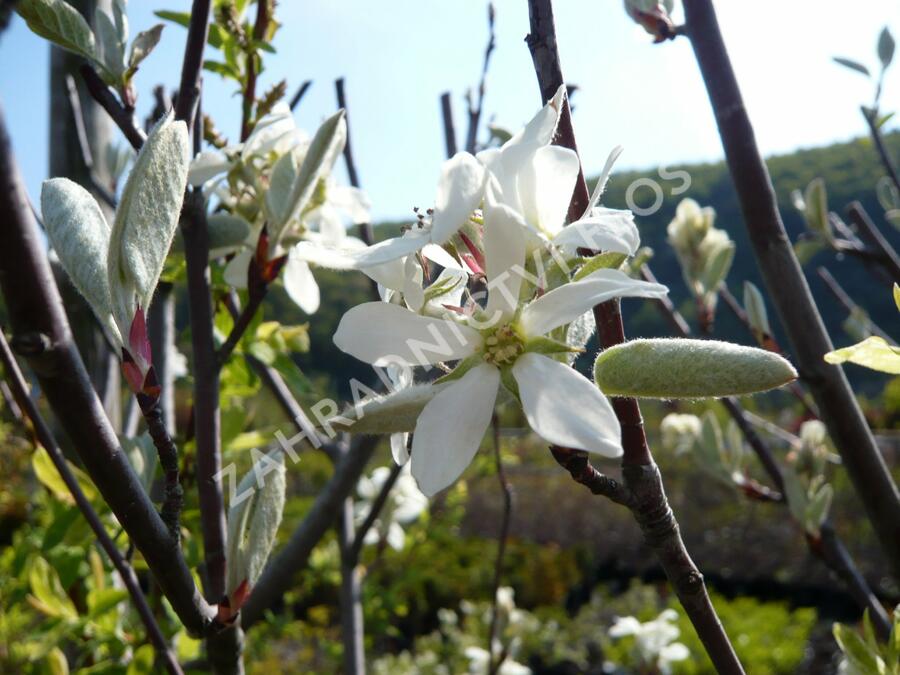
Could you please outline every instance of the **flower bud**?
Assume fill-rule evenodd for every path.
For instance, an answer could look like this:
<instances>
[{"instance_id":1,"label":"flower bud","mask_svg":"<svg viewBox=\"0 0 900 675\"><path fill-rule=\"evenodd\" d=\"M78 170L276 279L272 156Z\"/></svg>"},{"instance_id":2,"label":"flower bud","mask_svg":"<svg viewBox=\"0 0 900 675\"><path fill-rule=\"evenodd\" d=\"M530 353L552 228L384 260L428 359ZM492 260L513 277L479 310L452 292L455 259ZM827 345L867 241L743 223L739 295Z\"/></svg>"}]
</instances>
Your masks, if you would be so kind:
<instances>
[{"instance_id":1,"label":"flower bud","mask_svg":"<svg viewBox=\"0 0 900 675\"><path fill-rule=\"evenodd\" d=\"M667 399L678 398L696 399L748 394L776 388L796 379L797 374L791 364L779 355L763 350L718 341L681 339L639 339L609 348L598 355L594 368L594 376L597 384L606 395Z\"/></svg>"}]
</instances>

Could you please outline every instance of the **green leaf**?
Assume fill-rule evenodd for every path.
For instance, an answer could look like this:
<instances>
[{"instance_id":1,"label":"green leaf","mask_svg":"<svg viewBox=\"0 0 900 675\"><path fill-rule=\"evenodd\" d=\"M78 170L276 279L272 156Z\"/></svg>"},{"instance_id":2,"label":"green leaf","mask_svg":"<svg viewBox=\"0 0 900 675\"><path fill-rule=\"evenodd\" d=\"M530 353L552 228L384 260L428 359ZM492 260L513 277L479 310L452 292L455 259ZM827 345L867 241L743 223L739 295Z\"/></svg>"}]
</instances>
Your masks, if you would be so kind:
<instances>
[{"instance_id":1,"label":"green leaf","mask_svg":"<svg viewBox=\"0 0 900 675\"><path fill-rule=\"evenodd\" d=\"M347 428L354 433L383 434L413 431L420 413L428 402L447 385L443 384L427 384L413 386L363 402L343 412L342 416L350 420L354 420L352 425ZM340 424L335 422L336 427Z\"/></svg>"},{"instance_id":2,"label":"green leaf","mask_svg":"<svg viewBox=\"0 0 900 675\"><path fill-rule=\"evenodd\" d=\"M151 675L154 671L154 664L155 654L152 645L148 644L144 644L135 651L131 662L129 664L125 675ZM186 636L179 635L179 642Z\"/></svg>"},{"instance_id":3,"label":"green leaf","mask_svg":"<svg viewBox=\"0 0 900 675\"><path fill-rule=\"evenodd\" d=\"M117 86L123 80L125 71L125 46L118 29L113 20L106 12L101 9L97 8L95 12L96 44L97 60L107 75L105 79L109 85Z\"/></svg>"},{"instance_id":4,"label":"green leaf","mask_svg":"<svg viewBox=\"0 0 900 675\"><path fill-rule=\"evenodd\" d=\"M87 594L88 616L93 619L97 619L117 606L121 602L128 598L128 592L121 589L108 588L106 589L92 590Z\"/></svg>"},{"instance_id":5,"label":"green leaf","mask_svg":"<svg viewBox=\"0 0 900 675\"><path fill-rule=\"evenodd\" d=\"M606 395L669 399L682 398L695 399L749 394L776 388L796 379L797 374L792 365L779 355L764 350L711 340L669 339L638 339L605 349L597 358L594 368L595 382Z\"/></svg>"},{"instance_id":6,"label":"green leaf","mask_svg":"<svg viewBox=\"0 0 900 675\"><path fill-rule=\"evenodd\" d=\"M890 345L882 338L878 336L872 336L857 344L830 352L825 355L825 361L832 364L838 364L849 362L875 370L900 376L900 348Z\"/></svg>"},{"instance_id":7,"label":"green leaf","mask_svg":"<svg viewBox=\"0 0 900 675\"><path fill-rule=\"evenodd\" d=\"M30 589L32 594L29 598L29 602L37 609L48 616L69 620L77 620L79 614L65 591L56 572L44 558L38 557L32 561L28 575Z\"/></svg>"},{"instance_id":8,"label":"green leaf","mask_svg":"<svg viewBox=\"0 0 900 675\"><path fill-rule=\"evenodd\" d=\"M96 60L95 38L86 20L77 10L63 0L21 0L15 8L34 33L49 40L60 47L91 60Z\"/></svg>"},{"instance_id":9,"label":"green leaf","mask_svg":"<svg viewBox=\"0 0 900 675\"><path fill-rule=\"evenodd\" d=\"M878 660L877 656L871 652L861 637L852 628L839 624L834 624L833 631L835 639L851 666L864 675L875 675L879 673Z\"/></svg>"},{"instance_id":10,"label":"green leaf","mask_svg":"<svg viewBox=\"0 0 900 675\"><path fill-rule=\"evenodd\" d=\"M890 64L893 58L895 49L895 42L888 27L885 25L879 36L877 47L877 53L883 69L886 69Z\"/></svg>"},{"instance_id":11,"label":"green leaf","mask_svg":"<svg viewBox=\"0 0 900 675\"><path fill-rule=\"evenodd\" d=\"M69 675L69 669L68 662L64 653L60 648L54 646L47 654L45 658L45 663L47 667L47 671L49 675Z\"/></svg>"},{"instance_id":12,"label":"green leaf","mask_svg":"<svg viewBox=\"0 0 900 675\"><path fill-rule=\"evenodd\" d=\"M250 235L251 229L250 223L242 217L226 213L216 213L208 217L209 245L211 253L217 249L238 247L243 244L245 239Z\"/></svg>"},{"instance_id":13,"label":"green leaf","mask_svg":"<svg viewBox=\"0 0 900 675\"><path fill-rule=\"evenodd\" d=\"M839 64L864 75L870 78L870 73L867 67L855 61L841 57L834 57L833 60Z\"/></svg>"},{"instance_id":14,"label":"green leaf","mask_svg":"<svg viewBox=\"0 0 900 675\"><path fill-rule=\"evenodd\" d=\"M580 268L573 277L573 281L577 281L587 276L598 269L618 269L628 256L624 254L613 252L606 252L592 257Z\"/></svg>"},{"instance_id":15,"label":"green leaf","mask_svg":"<svg viewBox=\"0 0 900 675\"><path fill-rule=\"evenodd\" d=\"M894 282L893 289L893 297L898 310L900 312L900 285Z\"/></svg>"},{"instance_id":16,"label":"green leaf","mask_svg":"<svg viewBox=\"0 0 900 675\"><path fill-rule=\"evenodd\" d=\"M221 62L208 60L205 60L203 64L204 69L217 74L225 78L230 79L240 80L240 72L233 68L233 67Z\"/></svg>"},{"instance_id":17,"label":"green leaf","mask_svg":"<svg viewBox=\"0 0 900 675\"><path fill-rule=\"evenodd\" d=\"M55 497L68 503L74 504L74 499L52 461L46 449L38 447L32 458L32 466L39 481L53 493ZM80 486L88 499L92 501L97 497L96 490L87 475L77 467L69 464L69 468L74 474Z\"/></svg>"},{"instance_id":18,"label":"green leaf","mask_svg":"<svg viewBox=\"0 0 900 675\"><path fill-rule=\"evenodd\" d=\"M188 27L190 23L190 12L180 12L164 10L154 11L154 13L157 17L180 25L184 27Z\"/></svg>"}]
</instances>

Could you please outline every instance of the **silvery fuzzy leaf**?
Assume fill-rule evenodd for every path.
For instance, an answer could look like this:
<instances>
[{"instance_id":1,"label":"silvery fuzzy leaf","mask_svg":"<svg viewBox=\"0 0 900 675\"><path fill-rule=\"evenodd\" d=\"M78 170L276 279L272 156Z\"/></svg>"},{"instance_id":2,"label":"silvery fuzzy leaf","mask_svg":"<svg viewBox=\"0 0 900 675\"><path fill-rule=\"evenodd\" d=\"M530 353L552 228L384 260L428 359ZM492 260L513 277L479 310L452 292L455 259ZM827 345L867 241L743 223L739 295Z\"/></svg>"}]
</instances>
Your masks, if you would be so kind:
<instances>
[{"instance_id":1,"label":"silvery fuzzy leaf","mask_svg":"<svg viewBox=\"0 0 900 675\"><path fill-rule=\"evenodd\" d=\"M110 329L113 337L121 344L122 337L111 318L112 307L106 267L110 238L110 228L97 202L89 192L76 183L65 178L54 178L43 183L41 194L41 207L48 238L62 265L77 290L83 295L102 324Z\"/></svg>"},{"instance_id":2,"label":"silvery fuzzy leaf","mask_svg":"<svg viewBox=\"0 0 900 675\"><path fill-rule=\"evenodd\" d=\"M279 219L270 224L272 230L270 234L275 245L279 243L286 225L291 219L301 216L305 208L310 204L320 180L330 174L335 162L342 151L346 140L346 127L345 112L341 110L321 124L312 140L293 182L283 210L278 214Z\"/></svg>"},{"instance_id":3,"label":"silvery fuzzy leaf","mask_svg":"<svg viewBox=\"0 0 900 675\"><path fill-rule=\"evenodd\" d=\"M286 487L284 457L280 451L274 451L266 455L260 455L258 460L238 485L228 515L228 541L226 590L229 595L245 580L252 586L259 577L271 551L283 513Z\"/></svg>"},{"instance_id":4,"label":"silvery fuzzy leaf","mask_svg":"<svg viewBox=\"0 0 900 675\"><path fill-rule=\"evenodd\" d=\"M596 329L595 319L592 311L588 311L571 323L567 328L566 343L574 348L584 349ZM570 366L578 356L578 352L570 352L565 355Z\"/></svg>"},{"instance_id":5,"label":"silvery fuzzy leaf","mask_svg":"<svg viewBox=\"0 0 900 675\"><path fill-rule=\"evenodd\" d=\"M595 382L606 395L669 399L683 398L694 399L750 394L779 387L796 379L797 373L789 362L774 352L713 340L675 339L636 339L608 348L598 355L594 366Z\"/></svg>"},{"instance_id":6,"label":"silvery fuzzy leaf","mask_svg":"<svg viewBox=\"0 0 900 675\"><path fill-rule=\"evenodd\" d=\"M113 0L112 4L113 16L114 21L120 41L124 44L127 42L129 34L129 28L127 16L126 0Z\"/></svg>"},{"instance_id":7,"label":"silvery fuzzy leaf","mask_svg":"<svg viewBox=\"0 0 900 675\"><path fill-rule=\"evenodd\" d=\"M25 20L30 29L36 34L49 40L60 47L90 60L96 60L95 38L88 24L79 12L63 0L21 0L16 7L18 12Z\"/></svg>"},{"instance_id":8,"label":"silvery fuzzy leaf","mask_svg":"<svg viewBox=\"0 0 900 675\"><path fill-rule=\"evenodd\" d=\"M95 20L97 61L105 71L107 84L118 85L124 77L125 69L125 46L120 37L119 32L111 17L98 7L95 11Z\"/></svg>"},{"instance_id":9,"label":"silvery fuzzy leaf","mask_svg":"<svg viewBox=\"0 0 900 675\"><path fill-rule=\"evenodd\" d=\"M707 294L714 295L717 293L720 286L727 276L732 264L735 252L735 246L733 242L729 241L716 248L714 252L710 254L705 263L702 275L702 284Z\"/></svg>"},{"instance_id":10,"label":"silvery fuzzy leaf","mask_svg":"<svg viewBox=\"0 0 900 675\"><path fill-rule=\"evenodd\" d=\"M341 413L341 417L353 422L347 429L353 433L376 434L387 434L413 431L420 413L436 394L446 387L446 384L425 384L409 386L386 395L363 401ZM337 419L332 426L337 426L341 423Z\"/></svg>"},{"instance_id":11,"label":"silvery fuzzy leaf","mask_svg":"<svg viewBox=\"0 0 900 675\"><path fill-rule=\"evenodd\" d=\"M288 221L290 206L289 201L291 194L292 187L299 173L302 159L298 152L293 151L281 156L274 165L270 176L269 187L266 193L265 200L269 221L273 223L282 223Z\"/></svg>"},{"instance_id":12,"label":"silvery fuzzy leaf","mask_svg":"<svg viewBox=\"0 0 900 675\"><path fill-rule=\"evenodd\" d=\"M158 24L147 30L140 32L135 38L131 46L128 61L128 68L132 73L140 64L153 50L157 45L161 37L164 26L163 24Z\"/></svg>"},{"instance_id":13,"label":"silvery fuzzy leaf","mask_svg":"<svg viewBox=\"0 0 900 675\"><path fill-rule=\"evenodd\" d=\"M809 501L807 505L804 524L807 531L811 533L817 534L828 516L833 497L833 488L828 484L824 484L819 489L812 497Z\"/></svg>"},{"instance_id":14,"label":"silvery fuzzy leaf","mask_svg":"<svg viewBox=\"0 0 900 675\"><path fill-rule=\"evenodd\" d=\"M123 191L112 230L107 267L113 314L123 335L129 331L137 306L148 309L178 223L185 190L190 154L188 133L184 122L173 120L171 114L161 120L151 132L138 155Z\"/></svg>"}]
</instances>

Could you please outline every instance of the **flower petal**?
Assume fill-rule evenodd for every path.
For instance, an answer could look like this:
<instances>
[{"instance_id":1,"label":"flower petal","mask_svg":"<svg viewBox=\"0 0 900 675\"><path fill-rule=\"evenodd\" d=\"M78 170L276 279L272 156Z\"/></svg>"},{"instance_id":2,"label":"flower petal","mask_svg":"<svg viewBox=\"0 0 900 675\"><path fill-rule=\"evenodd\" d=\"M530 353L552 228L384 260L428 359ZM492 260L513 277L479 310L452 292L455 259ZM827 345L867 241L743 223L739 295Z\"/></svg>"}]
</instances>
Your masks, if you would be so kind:
<instances>
[{"instance_id":1,"label":"flower petal","mask_svg":"<svg viewBox=\"0 0 900 675\"><path fill-rule=\"evenodd\" d=\"M566 447L585 450L609 457L619 457L622 453L620 425L609 401L596 386L576 371L566 365L542 355L534 353L526 353L520 357L512 367L512 374L518 384L523 408L529 424L534 431L548 442Z\"/></svg>"},{"instance_id":2,"label":"flower petal","mask_svg":"<svg viewBox=\"0 0 900 675\"><path fill-rule=\"evenodd\" d=\"M283 272L283 283L289 297L307 314L314 314L320 306L320 294L318 285L307 263L297 259L290 253Z\"/></svg>"},{"instance_id":3,"label":"flower petal","mask_svg":"<svg viewBox=\"0 0 900 675\"><path fill-rule=\"evenodd\" d=\"M381 302L371 302L352 307L342 318L333 339L338 348L365 362L381 366L396 363L411 365L426 365L445 360L457 360L473 354L481 345L481 335L475 330L447 319L420 316L403 307Z\"/></svg>"},{"instance_id":4,"label":"flower petal","mask_svg":"<svg viewBox=\"0 0 900 675\"><path fill-rule=\"evenodd\" d=\"M420 489L429 497L453 483L470 463L478 449L492 417L500 380L499 369L485 363L473 368L460 379L435 396L426 406L418 418L413 439L411 467Z\"/></svg>"},{"instance_id":5,"label":"flower petal","mask_svg":"<svg viewBox=\"0 0 900 675\"><path fill-rule=\"evenodd\" d=\"M205 150L198 154L191 162L188 174L188 181L190 185L197 187L201 186L213 178L228 171L231 165L231 163L223 152L216 150Z\"/></svg>"},{"instance_id":6,"label":"flower petal","mask_svg":"<svg viewBox=\"0 0 900 675\"><path fill-rule=\"evenodd\" d=\"M248 249L245 249L238 252L228 263L224 271L224 280L231 286L236 289L243 289L247 288L248 278L248 271L250 263L254 256L254 252Z\"/></svg>"},{"instance_id":7,"label":"flower petal","mask_svg":"<svg viewBox=\"0 0 900 675\"><path fill-rule=\"evenodd\" d=\"M570 323L597 304L618 297L632 297L659 298L667 295L668 289L663 285L636 280L618 270L600 269L581 280L569 283L548 292L525 307L521 319L522 327L529 336L544 335L554 328Z\"/></svg>"},{"instance_id":8,"label":"flower petal","mask_svg":"<svg viewBox=\"0 0 900 675\"><path fill-rule=\"evenodd\" d=\"M634 256L640 244L640 237L631 212L626 210L602 209L594 209L591 215L575 222L564 228L553 239L553 244L569 255L576 255L578 247L597 251L621 253Z\"/></svg>"},{"instance_id":9,"label":"flower petal","mask_svg":"<svg viewBox=\"0 0 900 675\"><path fill-rule=\"evenodd\" d=\"M548 145L555 134L562 108L563 101L566 94L566 85L561 85L550 101L530 120L526 126L503 146L504 150L518 144L527 144Z\"/></svg>"},{"instance_id":10,"label":"flower petal","mask_svg":"<svg viewBox=\"0 0 900 675\"><path fill-rule=\"evenodd\" d=\"M578 156L574 151L558 146L545 146L537 149L519 172L518 189L524 215L527 221L550 237L555 236L563 227L576 182L580 167Z\"/></svg>"},{"instance_id":11,"label":"flower petal","mask_svg":"<svg viewBox=\"0 0 900 675\"><path fill-rule=\"evenodd\" d=\"M525 261L526 246L525 239L526 226L520 215L505 205L495 204L490 196L485 208L483 240L489 293L486 311L491 317L498 311L505 317L513 315L517 307Z\"/></svg>"},{"instance_id":12,"label":"flower petal","mask_svg":"<svg viewBox=\"0 0 900 675\"><path fill-rule=\"evenodd\" d=\"M410 455L407 447L408 437L408 433L396 433L390 435L390 441L391 451L394 462L398 465L405 465L409 460Z\"/></svg>"},{"instance_id":13,"label":"flower petal","mask_svg":"<svg viewBox=\"0 0 900 675\"><path fill-rule=\"evenodd\" d=\"M444 163L438 185L432 222L432 239L435 243L444 244L463 225L470 215L480 204L483 196L485 177L485 168L472 154L460 152Z\"/></svg>"}]
</instances>

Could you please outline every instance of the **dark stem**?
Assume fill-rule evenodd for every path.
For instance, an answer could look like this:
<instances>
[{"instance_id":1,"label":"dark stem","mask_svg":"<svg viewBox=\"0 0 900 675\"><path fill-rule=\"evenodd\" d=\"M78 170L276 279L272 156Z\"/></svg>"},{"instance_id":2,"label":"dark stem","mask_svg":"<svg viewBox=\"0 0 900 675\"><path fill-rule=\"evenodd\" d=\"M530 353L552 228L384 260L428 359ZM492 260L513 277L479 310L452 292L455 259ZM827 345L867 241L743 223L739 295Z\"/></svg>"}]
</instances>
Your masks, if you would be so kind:
<instances>
[{"instance_id":1,"label":"dark stem","mask_svg":"<svg viewBox=\"0 0 900 675\"><path fill-rule=\"evenodd\" d=\"M854 201L847 208L848 216L871 246L880 254L880 262L896 283L900 283L900 256L887 240L875 224L859 201Z\"/></svg>"},{"instance_id":2,"label":"dark stem","mask_svg":"<svg viewBox=\"0 0 900 675\"><path fill-rule=\"evenodd\" d=\"M702 576L685 549L677 523L668 505L661 479L647 443L639 406L634 398L614 398L612 404L621 427L624 453L622 467L624 482L632 497L629 506L644 535L645 541L654 549L657 557L713 663L719 673L744 674L743 669L709 599ZM551 0L529 0L530 32L526 40L531 53L543 100L548 101L564 82L559 58ZM624 330L618 300L595 306L594 312L600 344L605 348L625 341ZM575 220L583 214L589 201L587 186L581 169L569 208L569 221ZM556 142L577 152L568 101L564 99Z\"/></svg>"},{"instance_id":3,"label":"dark stem","mask_svg":"<svg viewBox=\"0 0 900 675\"><path fill-rule=\"evenodd\" d=\"M690 334L690 328L687 322L682 315L678 312L669 296L666 295L656 301L662 306L664 316L676 334L685 335ZM641 275L644 280L653 283L658 283L657 279L651 270L648 265L643 265L640 270Z\"/></svg>"},{"instance_id":4,"label":"dark stem","mask_svg":"<svg viewBox=\"0 0 900 675\"><path fill-rule=\"evenodd\" d=\"M440 98L446 153L447 158L453 157L457 152L457 147L456 134L453 115L451 95L450 92L444 92Z\"/></svg>"},{"instance_id":5,"label":"dark stem","mask_svg":"<svg viewBox=\"0 0 900 675\"><path fill-rule=\"evenodd\" d=\"M175 109L176 119L186 121L189 131L193 130L194 117L201 92L201 75L204 49L207 39L211 0L193 0L191 14L184 53L180 84Z\"/></svg>"},{"instance_id":6,"label":"dark stem","mask_svg":"<svg viewBox=\"0 0 900 675\"><path fill-rule=\"evenodd\" d=\"M498 534L498 545L492 587L491 619L488 634L487 648L490 666L489 673L493 675L498 672L504 660L502 653L497 659L494 658L493 647L498 628L499 614L497 595L502 581L503 565L511 521L513 501L513 492L504 470L500 446L499 424L496 414L492 419L492 431L496 470L503 497L503 511L500 530Z\"/></svg>"},{"instance_id":7,"label":"dark stem","mask_svg":"<svg viewBox=\"0 0 900 675\"><path fill-rule=\"evenodd\" d=\"M225 553L226 525L223 493L218 477L221 467L219 392L219 367L213 339L213 317L208 260L208 235L205 209L202 194L198 191L190 191L181 226L187 267L188 301L190 320L194 373L194 432L196 443L196 469L207 577L206 593L210 601L217 602L225 595Z\"/></svg>"},{"instance_id":8,"label":"dark stem","mask_svg":"<svg viewBox=\"0 0 900 675\"><path fill-rule=\"evenodd\" d=\"M376 498L372 503L369 511L365 519L356 530L356 534L352 546L352 556L354 560L358 560L366 535L371 529L378 518L381 511L390 496L390 493L403 470L403 465L394 464L389 475Z\"/></svg>"},{"instance_id":9,"label":"dark stem","mask_svg":"<svg viewBox=\"0 0 900 675\"><path fill-rule=\"evenodd\" d=\"M485 49L481 73L477 93L477 103L473 102L469 96L468 114L469 118L466 145L466 151L472 154L476 153L478 131L483 110L484 98L486 90L486 80L491 56L496 46L495 27L495 10L493 2L488 2L488 20L489 38Z\"/></svg>"},{"instance_id":10,"label":"dark stem","mask_svg":"<svg viewBox=\"0 0 900 675\"><path fill-rule=\"evenodd\" d=\"M335 80L335 86L338 108L345 110L345 119L347 126L347 136L343 151L343 155L347 170L349 182L353 188L360 188L360 183L353 155L351 141L349 109L347 103L343 78L339 78ZM359 223L360 237L368 246L374 244L374 233L371 223ZM377 283L373 281L374 286L377 294Z\"/></svg>"},{"instance_id":11,"label":"dark stem","mask_svg":"<svg viewBox=\"0 0 900 675\"><path fill-rule=\"evenodd\" d=\"M133 113L122 105L114 93L106 84L92 66L86 63L79 69L87 88L93 98L109 115L135 150L139 150L146 139L146 135L136 123Z\"/></svg>"},{"instance_id":12,"label":"dark stem","mask_svg":"<svg viewBox=\"0 0 900 675\"><path fill-rule=\"evenodd\" d=\"M185 560L129 463L94 391L82 360L74 344L61 299L46 257L45 241L37 229L20 175L14 161L4 119L0 112L0 211L6 218L4 227L0 228L0 283L14 334L12 345L28 360L55 415L74 445L85 468L119 522L143 555L158 584L190 634L201 635L217 629L213 622L214 611L199 594Z\"/></svg>"},{"instance_id":13,"label":"dark stem","mask_svg":"<svg viewBox=\"0 0 900 675\"><path fill-rule=\"evenodd\" d=\"M687 29L716 117L728 164L760 270L792 345L798 371L809 387L881 544L896 579L900 577L900 496L842 369L824 362L824 354L832 350L832 345L783 225L768 172L757 147L753 132L718 24L712 0L684 0Z\"/></svg>"},{"instance_id":14,"label":"dark stem","mask_svg":"<svg viewBox=\"0 0 900 675\"><path fill-rule=\"evenodd\" d=\"M846 292L843 288L825 267L818 267L816 271L828 289L838 302L851 316L859 312L865 313L851 297ZM878 326L866 315L868 327L871 332L892 344L894 343L893 339Z\"/></svg>"},{"instance_id":15,"label":"dark stem","mask_svg":"<svg viewBox=\"0 0 900 675\"><path fill-rule=\"evenodd\" d=\"M160 398L138 393L136 397L146 423L148 432L157 450L160 464L164 474L165 495L161 512L161 516L176 542L180 541L180 515L183 505L183 492L179 479L179 467L178 450L167 429Z\"/></svg>"},{"instance_id":16,"label":"dark stem","mask_svg":"<svg viewBox=\"0 0 900 675\"><path fill-rule=\"evenodd\" d=\"M242 117L240 138L241 142L245 141L250 133L254 106L256 102L256 88L258 72L257 63L261 58L257 50L254 46L247 52L247 79L243 97ZM257 14L252 34L255 42L263 40L268 28L269 20L270 0L257 0Z\"/></svg>"},{"instance_id":17,"label":"dark stem","mask_svg":"<svg viewBox=\"0 0 900 675\"><path fill-rule=\"evenodd\" d=\"M869 128L870 134L883 167L887 173L897 190L900 191L900 178L895 165L888 151L879 127L878 128L877 110L861 107L861 111L866 122Z\"/></svg>"},{"instance_id":18,"label":"dark stem","mask_svg":"<svg viewBox=\"0 0 900 675\"><path fill-rule=\"evenodd\" d=\"M312 80L306 80L301 85L291 99L289 106L292 111L294 111L301 101L304 96L312 85Z\"/></svg>"},{"instance_id":19,"label":"dark stem","mask_svg":"<svg viewBox=\"0 0 900 675\"><path fill-rule=\"evenodd\" d=\"M132 568L125 560L107 532L100 518L83 492L62 451L56 441L49 426L43 418L36 404L29 395L29 387L1 330L0 332L0 359L3 363L7 378L12 385L15 398L30 420L38 440L47 452L78 507L96 537L101 548L107 555L119 574L147 631L150 640L169 673L181 675L182 671L161 630L154 617Z\"/></svg>"},{"instance_id":20,"label":"dark stem","mask_svg":"<svg viewBox=\"0 0 900 675\"><path fill-rule=\"evenodd\" d=\"M310 510L300 525L292 534L282 550L269 561L241 612L243 625L246 630L262 618L265 611L275 605L292 585L294 575L306 565L313 549L332 525L344 499L351 493L378 443L378 436L363 436L354 438L349 451L340 456L331 479L318 494Z\"/></svg>"}]
</instances>

